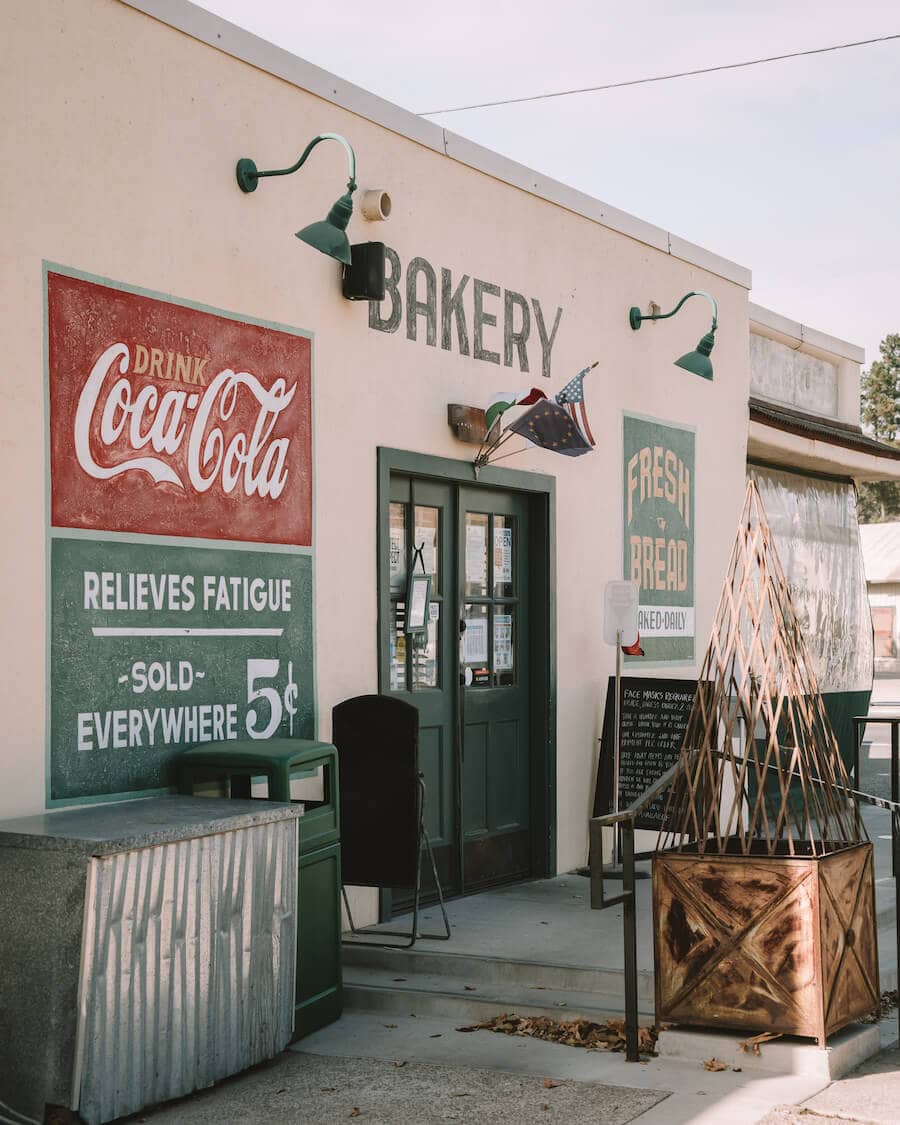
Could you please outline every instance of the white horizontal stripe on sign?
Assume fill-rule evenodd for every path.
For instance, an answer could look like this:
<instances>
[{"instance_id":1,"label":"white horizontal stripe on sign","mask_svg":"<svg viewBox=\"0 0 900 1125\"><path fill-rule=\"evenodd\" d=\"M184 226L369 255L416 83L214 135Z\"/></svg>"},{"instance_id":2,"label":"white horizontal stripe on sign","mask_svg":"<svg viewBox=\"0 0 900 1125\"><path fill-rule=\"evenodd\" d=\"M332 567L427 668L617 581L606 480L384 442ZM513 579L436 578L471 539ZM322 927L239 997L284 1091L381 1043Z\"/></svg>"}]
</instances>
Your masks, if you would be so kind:
<instances>
[{"instance_id":1,"label":"white horizontal stripe on sign","mask_svg":"<svg viewBox=\"0 0 900 1125\"><path fill-rule=\"evenodd\" d=\"M638 630L641 638L680 637L692 637L695 633L695 606L638 606Z\"/></svg>"},{"instance_id":2,"label":"white horizontal stripe on sign","mask_svg":"<svg viewBox=\"0 0 900 1125\"><path fill-rule=\"evenodd\" d=\"M185 627L92 627L92 635L96 637L143 637L226 637L230 636L251 637L282 637L284 628L276 627L271 628Z\"/></svg>"}]
</instances>

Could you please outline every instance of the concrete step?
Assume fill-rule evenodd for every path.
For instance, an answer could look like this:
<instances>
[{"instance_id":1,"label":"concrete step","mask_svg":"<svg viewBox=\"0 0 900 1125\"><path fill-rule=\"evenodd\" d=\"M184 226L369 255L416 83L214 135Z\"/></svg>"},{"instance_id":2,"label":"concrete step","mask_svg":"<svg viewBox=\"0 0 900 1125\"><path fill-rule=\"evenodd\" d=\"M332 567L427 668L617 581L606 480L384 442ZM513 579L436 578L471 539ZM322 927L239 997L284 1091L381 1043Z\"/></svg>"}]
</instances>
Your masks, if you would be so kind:
<instances>
[{"instance_id":1,"label":"concrete step","mask_svg":"<svg viewBox=\"0 0 900 1125\"><path fill-rule=\"evenodd\" d=\"M877 1052L881 1045L880 1026L854 1023L829 1037L827 1048L822 1048L813 1040L786 1037L760 1044L759 1055L744 1051L740 1045L751 1033L674 1028L660 1032L656 1047L659 1058L687 1060L701 1066L704 1060L715 1058L731 1067L744 1071L813 1076L827 1082L841 1077Z\"/></svg>"},{"instance_id":2,"label":"concrete step","mask_svg":"<svg viewBox=\"0 0 900 1125\"><path fill-rule=\"evenodd\" d=\"M378 970L388 975L392 984L415 984L423 975L432 978L448 978L464 992L464 986L489 986L493 995L502 995L512 991L557 991L623 997L624 969L479 956L416 947L411 950L384 949L373 946L343 946L343 959L346 980L358 969ZM638 993L640 1006L652 1009L654 998L653 973L647 969L638 972ZM621 1011L624 1001L620 998L616 1007Z\"/></svg>"},{"instance_id":3,"label":"concrete step","mask_svg":"<svg viewBox=\"0 0 900 1125\"><path fill-rule=\"evenodd\" d=\"M417 972L408 979L398 980L395 972L361 966L345 967L344 982L344 1002L346 1008L402 1016L438 1016L463 1022L477 1022L503 1013L548 1016L558 1019L584 1018L599 1022L622 1015L624 1003L621 991L608 992L584 991L515 985L505 982L473 984L464 977ZM652 1005L641 1004L643 1022L652 1021Z\"/></svg>"}]
</instances>

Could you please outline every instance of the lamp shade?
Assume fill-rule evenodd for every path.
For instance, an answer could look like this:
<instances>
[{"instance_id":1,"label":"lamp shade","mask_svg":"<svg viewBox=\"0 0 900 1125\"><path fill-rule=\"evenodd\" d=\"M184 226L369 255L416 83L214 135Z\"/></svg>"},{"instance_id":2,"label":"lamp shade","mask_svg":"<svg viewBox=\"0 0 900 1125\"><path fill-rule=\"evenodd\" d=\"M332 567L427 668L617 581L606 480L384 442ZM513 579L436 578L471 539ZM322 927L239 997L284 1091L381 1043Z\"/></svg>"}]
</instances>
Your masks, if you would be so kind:
<instances>
[{"instance_id":1,"label":"lamp shade","mask_svg":"<svg viewBox=\"0 0 900 1125\"><path fill-rule=\"evenodd\" d=\"M708 333L702 337L694 351L687 353L674 362L676 366L711 381L713 377L713 366L709 357L715 341L713 333Z\"/></svg>"},{"instance_id":2,"label":"lamp shade","mask_svg":"<svg viewBox=\"0 0 900 1125\"><path fill-rule=\"evenodd\" d=\"M346 228L352 213L352 200L350 194L345 194L337 200L330 210L325 220L310 224L296 233L296 237L323 253L346 265L351 264L351 253L349 240L346 234Z\"/></svg>"}]
</instances>

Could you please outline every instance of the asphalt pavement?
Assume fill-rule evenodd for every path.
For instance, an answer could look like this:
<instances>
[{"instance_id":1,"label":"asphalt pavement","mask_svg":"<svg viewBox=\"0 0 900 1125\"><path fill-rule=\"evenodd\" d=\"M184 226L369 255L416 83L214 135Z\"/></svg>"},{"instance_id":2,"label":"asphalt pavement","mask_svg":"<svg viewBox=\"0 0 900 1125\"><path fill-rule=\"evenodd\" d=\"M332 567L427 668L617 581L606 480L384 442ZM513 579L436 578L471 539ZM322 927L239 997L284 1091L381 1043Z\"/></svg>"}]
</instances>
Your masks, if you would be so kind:
<instances>
[{"instance_id":1,"label":"asphalt pavement","mask_svg":"<svg viewBox=\"0 0 900 1125\"><path fill-rule=\"evenodd\" d=\"M501 1072L484 1069L397 1060L331 1057L287 1052L272 1062L218 1085L212 1090L124 1120L162 1125L269 1125L292 1122L319 1125L358 1120L359 1125L428 1125L447 1122L510 1123L517 1125L549 1125L553 1120L571 1125L625 1125L667 1097L667 1092Z\"/></svg>"}]
</instances>

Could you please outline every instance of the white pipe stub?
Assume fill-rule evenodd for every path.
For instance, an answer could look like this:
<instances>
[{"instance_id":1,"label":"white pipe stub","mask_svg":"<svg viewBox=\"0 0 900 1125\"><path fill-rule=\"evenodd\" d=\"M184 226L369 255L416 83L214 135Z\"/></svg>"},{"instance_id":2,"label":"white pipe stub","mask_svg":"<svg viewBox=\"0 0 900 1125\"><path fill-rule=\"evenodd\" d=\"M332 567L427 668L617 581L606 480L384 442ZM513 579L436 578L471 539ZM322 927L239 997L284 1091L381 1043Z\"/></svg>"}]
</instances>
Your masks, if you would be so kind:
<instances>
[{"instance_id":1,"label":"white pipe stub","mask_svg":"<svg viewBox=\"0 0 900 1125\"><path fill-rule=\"evenodd\" d=\"M367 189L362 192L359 204L361 216L368 221L383 221L389 218L392 205L390 196L385 189Z\"/></svg>"}]
</instances>

